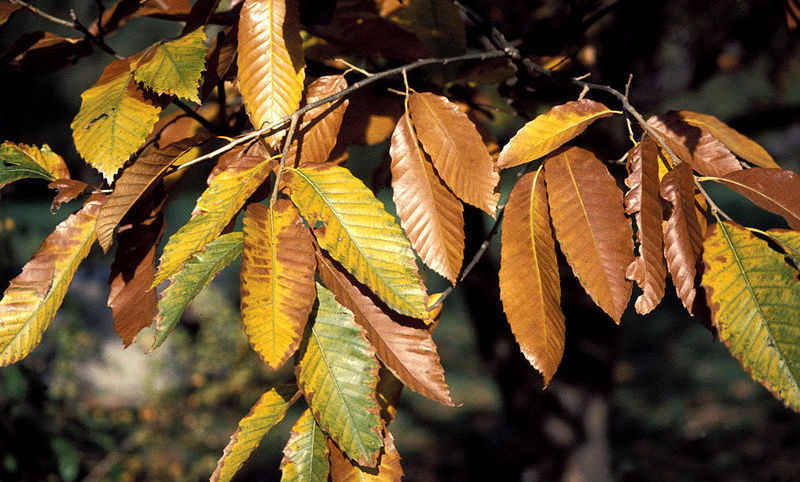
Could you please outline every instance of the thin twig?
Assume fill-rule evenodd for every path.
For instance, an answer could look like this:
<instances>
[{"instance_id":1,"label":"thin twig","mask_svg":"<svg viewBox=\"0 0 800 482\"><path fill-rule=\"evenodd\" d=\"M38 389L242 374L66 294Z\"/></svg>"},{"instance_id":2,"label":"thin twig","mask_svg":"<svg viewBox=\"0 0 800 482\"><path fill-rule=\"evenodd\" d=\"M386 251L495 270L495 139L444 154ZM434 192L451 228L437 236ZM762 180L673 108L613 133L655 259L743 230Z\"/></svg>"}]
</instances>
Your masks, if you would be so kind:
<instances>
[{"instance_id":1,"label":"thin twig","mask_svg":"<svg viewBox=\"0 0 800 482\"><path fill-rule=\"evenodd\" d=\"M286 163L290 148L300 115L296 113L292 115L289 128L285 140L278 170L276 176L274 185L271 197L270 206L274 206L276 202L282 176Z\"/></svg>"},{"instance_id":2,"label":"thin twig","mask_svg":"<svg viewBox=\"0 0 800 482\"><path fill-rule=\"evenodd\" d=\"M20 0L10 0L10 3L18 5L26 9L34 14L39 16L53 23L69 28L75 28L73 23L54 16L47 13L31 5L24 1Z\"/></svg>"},{"instance_id":3,"label":"thin twig","mask_svg":"<svg viewBox=\"0 0 800 482\"><path fill-rule=\"evenodd\" d=\"M708 194L702 186L700 181L705 180L716 180L719 178L699 178L695 176L694 181L696 187L704 197L709 206L714 214L717 214L724 218L725 220L732 221L732 218L720 208L718 206Z\"/></svg>"}]
</instances>

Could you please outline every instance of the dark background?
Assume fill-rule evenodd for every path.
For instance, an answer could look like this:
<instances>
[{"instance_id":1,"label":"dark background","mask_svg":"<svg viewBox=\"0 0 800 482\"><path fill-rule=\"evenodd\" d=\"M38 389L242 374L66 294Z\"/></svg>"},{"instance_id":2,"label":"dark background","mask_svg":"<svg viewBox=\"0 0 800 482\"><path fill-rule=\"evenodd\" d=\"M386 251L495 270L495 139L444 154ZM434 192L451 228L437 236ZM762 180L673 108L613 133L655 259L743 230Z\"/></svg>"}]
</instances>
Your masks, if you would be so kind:
<instances>
[{"instance_id":1,"label":"dark background","mask_svg":"<svg viewBox=\"0 0 800 482\"><path fill-rule=\"evenodd\" d=\"M447 301L435 337L458 409L443 408L413 393L404 393L398 418L391 426L408 480L794 480L800 473L800 419L749 378L713 335L685 314L669 285L665 303L646 318L634 314L631 306L619 327L592 305L567 268L561 268L568 338L564 360L549 388L542 390L541 378L521 356L505 322L497 293L498 238L471 276ZM37 349L24 361L0 371L0 480L194 480L208 477L237 423L271 381L282 377L266 371L240 331L236 266L228 269L199 296L165 346L145 357L148 334L126 351L112 329L110 311L105 305L109 259L95 249L78 274L62 308ZM622 89L632 73L631 101L645 117L671 109L689 109L715 115L762 144L783 167L796 170L800 161L800 62L797 34L788 33L781 1L518 1L486 0L467 3L493 22L528 55L576 54L577 73L592 72L591 80ZM49 145L66 158L74 177L99 183L99 176L78 159L68 127L80 104L80 93L94 83L110 57L99 52L55 74L31 76L7 69L0 72L0 140ZM76 202L51 215L48 193L40 182L21 181L3 190L0 206L0 281L5 287L56 224L77 206ZM529 117L575 97L578 92L542 80L520 77L515 85L501 85L498 91ZM277 480L280 451L299 412L291 411L266 439L240 475L240 480ZM179 27L158 19L137 19L108 43L126 56L179 31ZM610 161L623 156L627 134L623 123L608 121L591 128L578 142ZM761 228L783 226L782 221L717 188L711 194L743 224ZM71 36L76 34L20 11L0 31L0 50L6 49L21 33L43 28ZM387 149L387 144L351 149L349 165L366 180ZM173 228L185 221L202 184L188 181L184 193L168 208L168 221ZM93 2L35 1L34 4L65 19L71 7L88 23L96 13ZM489 223L487 216L468 210L468 256L475 252ZM525 120L500 116L490 125L502 145ZM516 175L514 170L503 174L502 193L506 197ZM428 273L430 291L445 287L441 280ZM612 165L613 173L624 176L624 167ZM383 201L391 198L385 188L377 193ZM498 99L495 85L485 95Z\"/></svg>"}]
</instances>

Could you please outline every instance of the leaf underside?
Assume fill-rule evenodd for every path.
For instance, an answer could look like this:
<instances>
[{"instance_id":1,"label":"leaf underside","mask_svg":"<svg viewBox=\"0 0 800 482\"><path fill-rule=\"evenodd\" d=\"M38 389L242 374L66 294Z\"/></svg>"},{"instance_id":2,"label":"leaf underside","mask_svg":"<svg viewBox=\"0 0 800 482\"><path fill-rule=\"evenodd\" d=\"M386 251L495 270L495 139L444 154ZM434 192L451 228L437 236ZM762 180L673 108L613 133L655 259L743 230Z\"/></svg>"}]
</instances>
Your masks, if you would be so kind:
<instances>
[{"instance_id":1,"label":"leaf underside","mask_svg":"<svg viewBox=\"0 0 800 482\"><path fill-rule=\"evenodd\" d=\"M337 142L337 137L340 131L349 100L345 99L336 102L324 104L308 111L302 116L302 125L300 125L287 155L287 159L294 160L293 165L301 165L315 163L322 163L328 161L331 153ZM310 84L306 96L306 105L310 104L339 92L347 87L347 82L342 74L320 77Z\"/></svg>"}]
</instances>

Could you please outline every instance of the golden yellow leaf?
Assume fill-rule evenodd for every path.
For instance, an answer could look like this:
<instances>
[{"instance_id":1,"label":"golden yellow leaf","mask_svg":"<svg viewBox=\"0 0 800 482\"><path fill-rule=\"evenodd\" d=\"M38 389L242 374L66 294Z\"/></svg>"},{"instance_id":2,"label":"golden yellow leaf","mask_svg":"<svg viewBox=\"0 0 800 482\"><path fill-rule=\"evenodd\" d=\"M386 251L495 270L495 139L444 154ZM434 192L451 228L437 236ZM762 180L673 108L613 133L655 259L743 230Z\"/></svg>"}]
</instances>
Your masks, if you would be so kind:
<instances>
[{"instance_id":1,"label":"golden yellow leaf","mask_svg":"<svg viewBox=\"0 0 800 482\"><path fill-rule=\"evenodd\" d=\"M196 102L201 102L198 95L199 81L205 66L205 58L206 50L204 29L200 28L177 39L157 43L145 50L137 60L133 70L135 80L158 93L167 93Z\"/></svg>"},{"instance_id":2,"label":"golden yellow leaf","mask_svg":"<svg viewBox=\"0 0 800 482\"><path fill-rule=\"evenodd\" d=\"M338 482L401 482L403 475L401 463L401 458L394 444L394 438L387 429L384 439L384 448L380 457L380 461L377 467L361 467L345 456L332 440L328 439L327 444L330 451L330 463L331 479Z\"/></svg>"}]
</instances>

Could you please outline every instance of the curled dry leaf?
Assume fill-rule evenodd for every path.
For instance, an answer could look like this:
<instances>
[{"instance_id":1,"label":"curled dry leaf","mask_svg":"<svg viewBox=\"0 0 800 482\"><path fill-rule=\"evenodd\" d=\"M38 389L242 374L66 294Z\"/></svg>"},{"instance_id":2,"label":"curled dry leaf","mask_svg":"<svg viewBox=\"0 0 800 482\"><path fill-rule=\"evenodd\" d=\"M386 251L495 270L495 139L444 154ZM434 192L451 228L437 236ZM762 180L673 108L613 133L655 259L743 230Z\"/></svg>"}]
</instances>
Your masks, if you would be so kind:
<instances>
[{"instance_id":1,"label":"curled dry leaf","mask_svg":"<svg viewBox=\"0 0 800 482\"><path fill-rule=\"evenodd\" d=\"M544 173L541 168L535 172L528 173L518 180L510 195L505 211L501 243L501 266L499 274L500 295L508 322L523 354L533 367L542 373L546 387L559 365L564 352L565 334L564 316L559 306L561 293L555 246L545 188Z\"/></svg>"},{"instance_id":2,"label":"curled dry leaf","mask_svg":"<svg viewBox=\"0 0 800 482\"><path fill-rule=\"evenodd\" d=\"M392 137L390 148L393 198L401 224L413 246L425 264L455 284L463 261L464 243L464 231L463 208L460 201L454 196L437 175L419 144L408 114L405 114L398 122Z\"/></svg>"},{"instance_id":3,"label":"curled dry leaf","mask_svg":"<svg viewBox=\"0 0 800 482\"><path fill-rule=\"evenodd\" d=\"M299 29L299 17L297 0L245 0L240 15L238 38L238 64L239 87L245 107L253 125L257 128L270 124L295 111L299 106L304 86L305 66Z\"/></svg>"},{"instance_id":4,"label":"curled dry leaf","mask_svg":"<svg viewBox=\"0 0 800 482\"><path fill-rule=\"evenodd\" d=\"M591 152L572 146L545 161L545 173L550 211L557 238L568 262L584 288L599 307L618 323L628 303L631 293L631 283L625 279L625 270L633 261L633 234L629 220L625 217L622 194L613 178L605 167Z\"/></svg>"},{"instance_id":5,"label":"curled dry leaf","mask_svg":"<svg viewBox=\"0 0 800 482\"><path fill-rule=\"evenodd\" d=\"M513 167L542 157L552 152L583 132L588 126L598 119L611 116L618 112L609 109L601 103L587 99L582 99L554 107L548 112L537 117L526 124L515 134L501 152L497 162L498 168L503 169Z\"/></svg>"},{"instance_id":6,"label":"curled dry leaf","mask_svg":"<svg viewBox=\"0 0 800 482\"><path fill-rule=\"evenodd\" d=\"M645 314L653 310L659 303L663 297L665 289L666 268L664 263L663 252L662 208L659 196L659 164L657 143L647 136L629 152L627 167L629 174L625 181L629 189L624 198L626 213L634 216L638 229L639 253L634 262L627 267L626 276L637 283L644 292L635 300L635 308L638 314Z\"/></svg>"},{"instance_id":7,"label":"curled dry leaf","mask_svg":"<svg viewBox=\"0 0 800 482\"><path fill-rule=\"evenodd\" d=\"M55 189L57 193L52 202L51 206L51 210L56 210L60 209L62 203L67 203L78 197L88 186L87 184L81 181L69 179L58 179L47 185L51 189Z\"/></svg>"},{"instance_id":8,"label":"curled dry leaf","mask_svg":"<svg viewBox=\"0 0 800 482\"><path fill-rule=\"evenodd\" d=\"M666 174L661 182L660 191L661 196L672 205L671 213L664 227L664 254L677 294L683 305L690 313L694 313L695 308L697 264L701 250L704 236L695 205L695 186L691 167L686 164L679 164L675 169Z\"/></svg>"},{"instance_id":9,"label":"curled dry leaf","mask_svg":"<svg viewBox=\"0 0 800 482\"><path fill-rule=\"evenodd\" d=\"M409 98L409 110L415 130L424 149L429 155L439 175L456 195L464 201L481 209L494 217L499 196L495 191L500 177L494 168L494 162L475 126L457 106L444 97L425 92L426 93L412 93Z\"/></svg>"}]
</instances>

